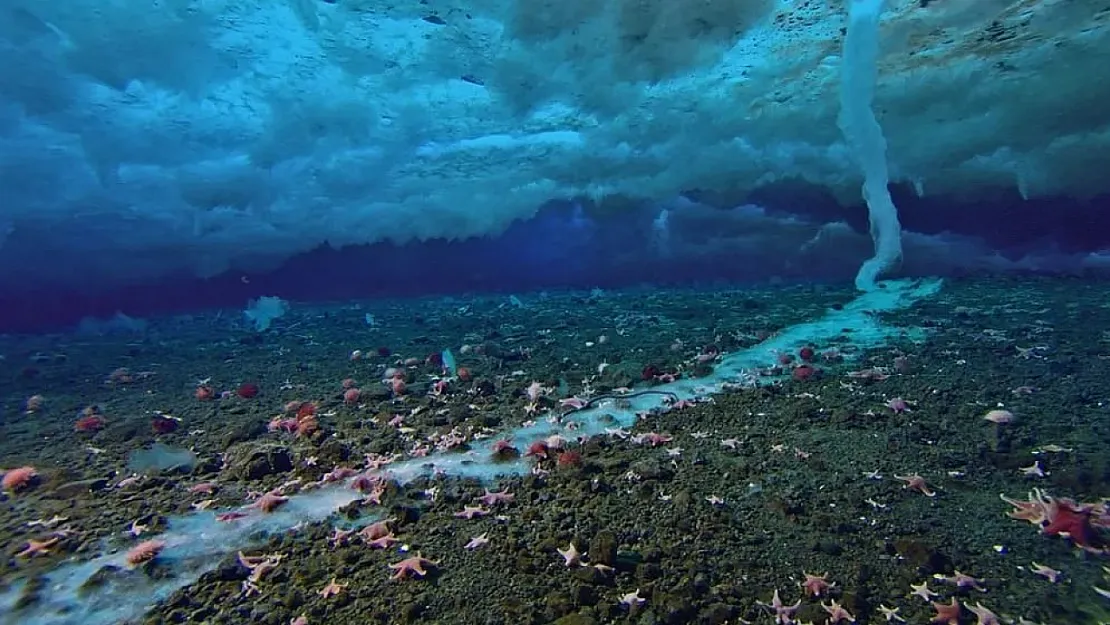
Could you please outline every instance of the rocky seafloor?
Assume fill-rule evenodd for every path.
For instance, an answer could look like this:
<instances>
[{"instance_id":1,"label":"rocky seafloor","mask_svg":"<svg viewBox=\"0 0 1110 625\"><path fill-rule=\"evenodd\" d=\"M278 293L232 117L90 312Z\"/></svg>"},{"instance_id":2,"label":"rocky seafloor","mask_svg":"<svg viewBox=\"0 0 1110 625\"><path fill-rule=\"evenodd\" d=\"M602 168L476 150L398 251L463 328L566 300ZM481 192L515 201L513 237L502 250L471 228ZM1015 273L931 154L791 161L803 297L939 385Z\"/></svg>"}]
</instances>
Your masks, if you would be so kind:
<instances>
[{"instance_id":1,"label":"rocky seafloor","mask_svg":"<svg viewBox=\"0 0 1110 625\"><path fill-rule=\"evenodd\" d=\"M967 280L947 282L937 295L883 318L890 325L927 329L923 339L910 335L858 352L831 342L768 364L754 388L739 388L646 416L629 429L577 441L572 433L539 449L504 449L505 455L526 454L534 470L485 483L439 475L375 485L369 501L355 501L330 517L259 537L150 609L138 623L193 623L686 623L813 622L849 615L858 622L928 622L955 598L957 623L999 622L1094 623L1110 619L1103 536L1096 509L1109 494L1110 316L1105 284L1076 280ZM50 588L32 580L66 561L130 548L198 509L237 511L270 491L292 496L339 466L358 470L430 451L452 453L530 420L558 419L580 399L651 388L670 378L710 376L719 354L746 348L856 297L847 288L803 286L720 291L669 290L425 299L328 306L296 305L266 332L257 332L237 311L152 320L137 334L0 337L0 469L34 466L36 478L6 493L0 508L5 588L21 587L16 614L36 614ZM1023 501L1034 490L1092 504L1090 534L1077 540L1007 516L1013 508L999 494ZM157 443L192 457L175 469L148 468L132 454ZM112 575L173 578L173 558L158 556ZM394 579L392 565L418 553L430 561L426 575ZM388 519L392 540L373 542L357 533L375 519ZM1008 410L1015 420L999 424L983 418L991 410ZM488 491L512 493L512 500L478 504ZM441 351L450 349L460 369L446 374ZM792 612L772 607L775 590ZM918 475L925 487L896 478ZM31 540L50 545L27 553Z\"/></svg>"}]
</instances>

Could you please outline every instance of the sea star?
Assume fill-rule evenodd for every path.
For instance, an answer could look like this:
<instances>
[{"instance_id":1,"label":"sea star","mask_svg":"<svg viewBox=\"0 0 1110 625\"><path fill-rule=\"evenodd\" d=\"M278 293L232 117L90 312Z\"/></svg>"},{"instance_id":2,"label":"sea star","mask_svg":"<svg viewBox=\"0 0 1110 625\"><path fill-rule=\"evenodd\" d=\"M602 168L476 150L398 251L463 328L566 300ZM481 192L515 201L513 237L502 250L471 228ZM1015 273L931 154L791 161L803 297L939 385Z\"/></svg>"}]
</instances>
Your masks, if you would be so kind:
<instances>
[{"instance_id":1,"label":"sea star","mask_svg":"<svg viewBox=\"0 0 1110 625\"><path fill-rule=\"evenodd\" d=\"M775 621L778 625L791 625L793 622L793 615L799 608L801 604L800 600L791 606L783 605L777 589L775 589L772 599L772 603L768 604L757 600L757 604L763 607L769 608L774 611Z\"/></svg>"},{"instance_id":2,"label":"sea star","mask_svg":"<svg viewBox=\"0 0 1110 625\"><path fill-rule=\"evenodd\" d=\"M909 584L912 590L910 594L919 596L926 601L930 601L934 597L938 595L927 587L927 582L923 582L919 585Z\"/></svg>"},{"instance_id":3,"label":"sea star","mask_svg":"<svg viewBox=\"0 0 1110 625\"><path fill-rule=\"evenodd\" d=\"M997 615L979 603L974 606L968 606L966 607L978 617L977 625L1001 625Z\"/></svg>"},{"instance_id":4,"label":"sea star","mask_svg":"<svg viewBox=\"0 0 1110 625\"><path fill-rule=\"evenodd\" d=\"M906 476L894 475L895 478L906 482L904 488L917 491L929 497L933 497L937 494L928 487L926 480L921 476L917 474L914 474Z\"/></svg>"},{"instance_id":5,"label":"sea star","mask_svg":"<svg viewBox=\"0 0 1110 625\"><path fill-rule=\"evenodd\" d=\"M56 536L45 541L29 540L25 549L16 554L16 557L33 557L39 555L51 554L50 549L61 540Z\"/></svg>"},{"instance_id":6,"label":"sea star","mask_svg":"<svg viewBox=\"0 0 1110 625\"><path fill-rule=\"evenodd\" d=\"M830 615L827 621L828 625L832 625L841 621L855 622L856 619L834 599L831 603L827 605L822 602L821 607Z\"/></svg>"},{"instance_id":7,"label":"sea star","mask_svg":"<svg viewBox=\"0 0 1110 625\"><path fill-rule=\"evenodd\" d=\"M394 564L388 565L390 568L396 571L390 579L394 580L410 578L410 574L421 577L426 576L427 571L424 567L430 565L435 567L436 563L430 560L423 558L418 552L416 556L412 556Z\"/></svg>"},{"instance_id":8,"label":"sea star","mask_svg":"<svg viewBox=\"0 0 1110 625\"><path fill-rule=\"evenodd\" d=\"M365 544L370 547L376 549L386 549L400 541L391 532L386 535L371 539L365 541Z\"/></svg>"},{"instance_id":9,"label":"sea star","mask_svg":"<svg viewBox=\"0 0 1110 625\"><path fill-rule=\"evenodd\" d=\"M569 543L567 550L556 549L559 554L564 558L566 566L569 567L576 565L582 565L581 559L584 554L577 550L573 543Z\"/></svg>"},{"instance_id":10,"label":"sea star","mask_svg":"<svg viewBox=\"0 0 1110 625\"><path fill-rule=\"evenodd\" d=\"M801 584L807 596L820 596L836 584L827 582L827 573L819 576L803 572L805 579Z\"/></svg>"},{"instance_id":11,"label":"sea star","mask_svg":"<svg viewBox=\"0 0 1110 625\"><path fill-rule=\"evenodd\" d=\"M454 514L455 518L471 519L489 514L489 510L481 507L482 506L464 506L463 510Z\"/></svg>"},{"instance_id":12,"label":"sea star","mask_svg":"<svg viewBox=\"0 0 1110 625\"><path fill-rule=\"evenodd\" d=\"M1080 506L1076 506L1067 501L1055 499L1049 508L1049 524L1043 528L1043 533L1051 535L1065 535L1073 541L1078 547L1091 548L1093 542L1096 538L1090 524L1090 510Z\"/></svg>"},{"instance_id":13,"label":"sea star","mask_svg":"<svg viewBox=\"0 0 1110 625\"><path fill-rule=\"evenodd\" d=\"M272 492L268 492L263 495L249 507L261 509L264 513L272 512L287 501L288 497L282 496Z\"/></svg>"},{"instance_id":14,"label":"sea star","mask_svg":"<svg viewBox=\"0 0 1110 625\"><path fill-rule=\"evenodd\" d=\"M476 549L488 544L490 542L487 534L484 533L479 536L472 538L464 547L465 549L470 550Z\"/></svg>"},{"instance_id":15,"label":"sea star","mask_svg":"<svg viewBox=\"0 0 1110 625\"><path fill-rule=\"evenodd\" d=\"M959 625L960 607L960 603L954 597L949 604L944 604L932 601L932 605L936 611L936 615L931 619L930 623L941 623L947 625Z\"/></svg>"},{"instance_id":16,"label":"sea star","mask_svg":"<svg viewBox=\"0 0 1110 625\"><path fill-rule=\"evenodd\" d=\"M1043 576L1051 582L1056 583L1062 574L1062 572L1047 566L1038 563L1034 561L1031 565L1030 571L1035 574Z\"/></svg>"},{"instance_id":17,"label":"sea star","mask_svg":"<svg viewBox=\"0 0 1110 625\"><path fill-rule=\"evenodd\" d=\"M498 492L492 492L485 488L485 494L478 499L480 503L490 507L502 503L509 503L513 501L514 495L508 491L508 489Z\"/></svg>"},{"instance_id":18,"label":"sea star","mask_svg":"<svg viewBox=\"0 0 1110 625\"><path fill-rule=\"evenodd\" d=\"M900 622L905 622L905 619L898 615L899 609L901 608L892 608L888 607L884 604L881 604L878 608L887 622L894 620Z\"/></svg>"},{"instance_id":19,"label":"sea star","mask_svg":"<svg viewBox=\"0 0 1110 625\"><path fill-rule=\"evenodd\" d=\"M973 577L956 570L953 576L947 577L941 574L934 574L934 578L945 582L954 584L959 588L972 588L986 593L986 589L981 584L982 580Z\"/></svg>"},{"instance_id":20,"label":"sea star","mask_svg":"<svg viewBox=\"0 0 1110 625\"><path fill-rule=\"evenodd\" d=\"M623 605L629 606L629 607L641 605L647 600L639 596L640 588L635 590L622 596L619 602Z\"/></svg>"},{"instance_id":21,"label":"sea star","mask_svg":"<svg viewBox=\"0 0 1110 625\"><path fill-rule=\"evenodd\" d=\"M334 578L317 593L325 599L340 594L349 584L338 584L337 579L333 577Z\"/></svg>"}]
</instances>

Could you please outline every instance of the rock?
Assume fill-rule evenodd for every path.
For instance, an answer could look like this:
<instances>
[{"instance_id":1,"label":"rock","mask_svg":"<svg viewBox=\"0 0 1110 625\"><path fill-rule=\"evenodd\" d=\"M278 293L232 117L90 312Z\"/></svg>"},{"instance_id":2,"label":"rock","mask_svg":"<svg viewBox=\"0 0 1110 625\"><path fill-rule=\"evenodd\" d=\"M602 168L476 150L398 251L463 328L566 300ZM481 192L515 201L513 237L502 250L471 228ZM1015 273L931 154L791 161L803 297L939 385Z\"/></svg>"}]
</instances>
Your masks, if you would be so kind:
<instances>
[{"instance_id":1,"label":"rock","mask_svg":"<svg viewBox=\"0 0 1110 625\"><path fill-rule=\"evenodd\" d=\"M548 618L555 620L568 614L573 608L573 599L562 592L555 592L548 595L545 599L545 612Z\"/></svg>"},{"instance_id":2,"label":"rock","mask_svg":"<svg viewBox=\"0 0 1110 625\"><path fill-rule=\"evenodd\" d=\"M126 578L126 571L117 566L111 565L105 565L98 569L84 581L78 589L78 596L84 596L101 588L105 585L113 581L119 581Z\"/></svg>"},{"instance_id":3,"label":"rock","mask_svg":"<svg viewBox=\"0 0 1110 625\"><path fill-rule=\"evenodd\" d=\"M456 405L450 408L447 416L449 424L454 425L465 422L467 420L473 415L473 410L466 404L462 404L460 405Z\"/></svg>"},{"instance_id":4,"label":"rock","mask_svg":"<svg viewBox=\"0 0 1110 625\"><path fill-rule=\"evenodd\" d=\"M492 412L486 412L481 414L479 421L482 426L489 428L500 428L502 425L502 419L500 415Z\"/></svg>"},{"instance_id":5,"label":"rock","mask_svg":"<svg viewBox=\"0 0 1110 625\"><path fill-rule=\"evenodd\" d=\"M388 431L372 438L364 445L367 452L376 454L387 455L391 453L396 447L400 435L395 431Z\"/></svg>"},{"instance_id":6,"label":"rock","mask_svg":"<svg viewBox=\"0 0 1110 625\"><path fill-rule=\"evenodd\" d=\"M587 550L591 563L599 564L603 564L607 566L615 567L617 559L617 540L614 534L606 530L598 532L591 540Z\"/></svg>"},{"instance_id":7,"label":"rock","mask_svg":"<svg viewBox=\"0 0 1110 625\"><path fill-rule=\"evenodd\" d=\"M371 384L360 389L360 400L372 404L390 399L391 395L390 388L383 384Z\"/></svg>"},{"instance_id":8,"label":"rock","mask_svg":"<svg viewBox=\"0 0 1110 625\"><path fill-rule=\"evenodd\" d=\"M813 550L822 553L832 556L838 556L843 553L843 549L841 545L835 541L825 540L821 540L813 545Z\"/></svg>"},{"instance_id":9,"label":"rock","mask_svg":"<svg viewBox=\"0 0 1110 625\"><path fill-rule=\"evenodd\" d=\"M347 445L340 440L332 438L320 445L315 454L319 464L326 465L336 465L349 459L351 454L350 449Z\"/></svg>"},{"instance_id":10,"label":"rock","mask_svg":"<svg viewBox=\"0 0 1110 625\"><path fill-rule=\"evenodd\" d=\"M222 438L221 442L224 449L228 448L236 444L253 440L262 434L265 430L261 421L250 420L252 421L242 422L237 425L226 433Z\"/></svg>"},{"instance_id":11,"label":"rock","mask_svg":"<svg viewBox=\"0 0 1110 625\"><path fill-rule=\"evenodd\" d=\"M714 603L702 609L698 616L698 622L710 625L721 625L734 619L737 615L737 608L721 603Z\"/></svg>"},{"instance_id":12,"label":"rock","mask_svg":"<svg viewBox=\"0 0 1110 625\"><path fill-rule=\"evenodd\" d=\"M648 581L660 578L662 575L662 570L657 564L651 563L642 563L637 570L637 577L641 580Z\"/></svg>"},{"instance_id":13,"label":"rock","mask_svg":"<svg viewBox=\"0 0 1110 625\"><path fill-rule=\"evenodd\" d=\"M921 572L925 574L940 573L951 570L954 566L951 559L946 555L927 543L908 538L894 540L893 548L907 563L917 568Z\"/></svg>"},{"instance_id":14,"label":"rock","mask_svg":"<svg viewBox=\"0 0 1110 625\"><path fill-rule=\"evenodd\" d=\"M188 592L183 591L179 591L174 593L164 602L164 606L172 608L184 608L195 607L192 597Z\"/></svg>"},{"instance_id":15,"label":"rock","mask_svg":"<svg viewBox=\"0 0 1110 625\"><path fill-rule=\"evenodd\" d=\"M676 596L666 596L663 602L664 622L670 625L677 625L689 623L693 620L694 612L694 608L686 599Z\"/></svg>"},{"instance_id":16,"label":"rock","mask_svg":"<svg viewBox=\"0 0 1110 625\"><path fill-rule=\"evenodd\" d=\"M226 562L210 573L212 579L223 582L246 580L249 574L247 569L236 561Z\"/></svg>"},{"instance_id":17,"label":"rock","mask_svg":"<svg viewBox=\"0 0 1110 625\"><path fill-rule=\"evenodd\" d=\"M473 388L474 392L479 396L485 397L494 396L497 392L496 384L492 381L487 379L479 379L474 383Z\"/></svg>"},{"instance_id":18,"label":"rock","mask_svg":"<svg viewBox=\"0 0 1110 625\"><path fill-rule=\"evenodd\" d=\"M586 584L599 584L605 582L605 577L603 573L593 566L585 566L573 569L571 574L573 578ZM584 601L578 600L579 605Z\"/></svg>"},{"instance_id":19,"label":"rock","mask_svg":"<svg viewBox=\"0 0 1110 625\"><path fill-rule=\"evenodd\" d=\"M597 620L591 616L578 613L572 613L559 618L553 622L553 625L596 625Z\"/></svg>"},{"instance_id":20,"label":"rock","mask_svg":"<svg viewBox=\"0 0 1110 625\"><path fill-rule=\"evenodd\" d=\"M230 476L238 479L257 480L269 475L289 472L293 467L291 451L286 447L278 443L263 443L249 442L239 444L229 448L224 457L226 466L224 472Z\"/></svg>"},{"instance_id":21,"label":"rock","mask_svg":"<svg viewBox=\"0 0 1110 625\"><path fill-rule=\"evenodd\" d=\"M195 476L200 476L218 473L222 466L222 460L215 456L211 456L197 461L199 462L194 467L192 473Z\"/></svg>"},{"instance_id":22,"label":"rock","mask_svg":"<svg viewBox=\"0 0 1110 625\"><path fill-rule=\"evenodd\" d=\"M281 600L283 606L292 610L294 610L304 605L305 601L303 593L298 589L289 589L283 596Z\"/></svg>"},{"instance_id":23,"label":"rock","mask_svg":"<svg viewBox=\"0 0 1110 625\"><path fill-rule=\"evenodd\" d=\"M586 584L575 586L574 593L574 600L577 606L593 606L598 602L599 598L598 594L592 585Z\"/></svg>"},{"instance_id":24,"label":"rock","mask_svg":"<svg viewBox=\"0 0 1110 625\"><path fill-rule=\"evenodd\" d=\"M657 459L648 459L634 462L630 466L630 470L640 476L642 480L649 480L670 481L674 476L674 472L663 460Z\"/></svg>"},{"instance_id":25,"label":"rock","mask_svg":"<svg viewBox=\"0 0 1110 625\"><path fill-rule=\"evenodd\" d=\"M69 498L84 494L101 490L107 486L108 482L107 478L95 478L65 483L59 486L52 491L52 495L59 498Z\"/></svg>"},{"instance_id":26,"label":"rock","mask_svg":"<svg viewBox=\"0 0 1110 625\"><path fill-rule=\"evenodd\" d=\"M419 620L424 610L423 606L419 603L411 602L403 605L400 609L400 617L402 622L409 623Z\"/></svg>"}]
</instances>

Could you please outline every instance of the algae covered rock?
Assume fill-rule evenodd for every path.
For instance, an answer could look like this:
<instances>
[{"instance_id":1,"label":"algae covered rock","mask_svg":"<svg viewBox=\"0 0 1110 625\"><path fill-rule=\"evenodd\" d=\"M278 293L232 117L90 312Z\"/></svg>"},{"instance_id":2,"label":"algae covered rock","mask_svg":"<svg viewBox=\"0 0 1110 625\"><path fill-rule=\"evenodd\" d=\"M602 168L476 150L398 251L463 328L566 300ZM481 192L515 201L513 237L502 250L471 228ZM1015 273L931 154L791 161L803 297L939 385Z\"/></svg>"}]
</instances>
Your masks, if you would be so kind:
<instances>
[{"instance_id":1,"label":"algae covered rock","mask_svg":"<svg viewBox=\"0 0 1110 625\"><path fill-rule=\"evenodd\" d=\"M226 466L224 470L227 475L240 479L257 480L267 476L291 471L293 467L292 454L288 447L278 443L269 443L247 442L238 444L228 449L224 456Z\"/></svg>"}]
</instances>

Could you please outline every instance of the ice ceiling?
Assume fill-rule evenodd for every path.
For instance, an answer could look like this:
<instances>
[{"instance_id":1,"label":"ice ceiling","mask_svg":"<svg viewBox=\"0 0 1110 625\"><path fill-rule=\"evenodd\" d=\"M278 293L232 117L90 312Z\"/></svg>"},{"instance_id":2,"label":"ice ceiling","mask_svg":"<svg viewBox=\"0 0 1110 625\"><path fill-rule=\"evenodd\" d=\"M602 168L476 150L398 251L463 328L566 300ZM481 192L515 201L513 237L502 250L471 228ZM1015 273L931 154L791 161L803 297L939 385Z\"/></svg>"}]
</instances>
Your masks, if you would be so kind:
<instances>
[{"instance_id":1,"label":"ice ceiling","mask_svg":"<svg viewBox=\"0 0 1110 625\"><path fill-rule=\"evenodd\" d=\"M184 269L200 275L266 266L325 242L335 245L434 237L462 237L496 232L551 198L628 196L664 201L689 188L742 193L768 182L795 178L826 186L848 201L858 201L861 179L837 128L839 57L846 10L839 0L472 0L380 1L254 0L6 0L0 11L0 239L20 257L4 256L0 272L30 279L145 279ZM891 179L914 184L920 193L972 197L986 188L1016 187L1027 196L1110 192L1105 166L1110 160L1110 0L888 0L883 18L880 73L874 108L888 140Z\"/></svg>"}]
</instances>

